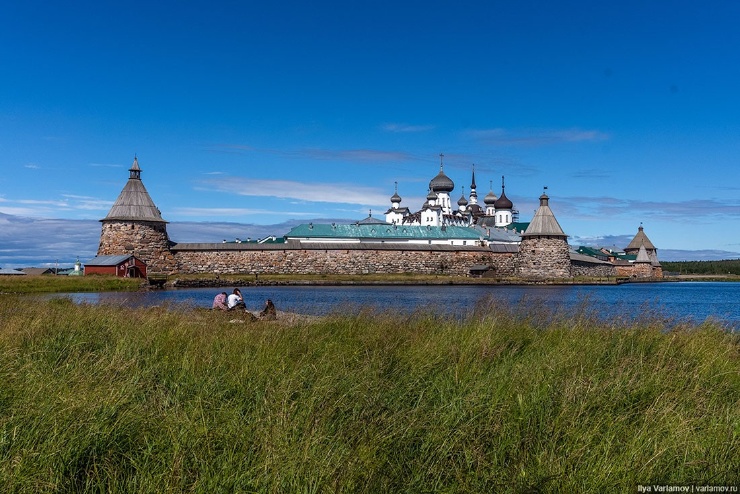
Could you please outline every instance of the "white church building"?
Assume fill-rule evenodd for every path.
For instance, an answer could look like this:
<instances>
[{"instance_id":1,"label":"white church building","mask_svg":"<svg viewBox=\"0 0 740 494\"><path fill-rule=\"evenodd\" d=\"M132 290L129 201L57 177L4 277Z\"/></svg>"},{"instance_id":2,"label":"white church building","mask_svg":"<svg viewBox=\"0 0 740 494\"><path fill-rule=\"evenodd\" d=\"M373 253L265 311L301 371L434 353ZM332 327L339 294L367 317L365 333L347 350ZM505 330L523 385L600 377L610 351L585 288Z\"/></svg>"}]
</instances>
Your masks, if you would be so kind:
<instances>
[{"instance_id":1,"label":"white church building","mask_svg":"<svg viewBox=\"0 0 740 494\"><path fill-rule=\"evenodd\" d=\"M444 172L443 154L440 154L440 171L429 183L428 193L425 201L420 210L413 212L407 207L401 206L402 199L398 193L398 183L391 199L391 207L385 212L385 222L395 225L442 226L478 226L484 228L505 228L518 221L518 212L511 201L506 196L503 176L501 194L498 198L493 192L491 182L491 190L484 198L482 207L478 202L477 189L475 178L475 172L473 168L469 197L465 197L464 190L454 206L452 200L452 193L455 187L454 183Z\"/></svg>"}]
</instances>

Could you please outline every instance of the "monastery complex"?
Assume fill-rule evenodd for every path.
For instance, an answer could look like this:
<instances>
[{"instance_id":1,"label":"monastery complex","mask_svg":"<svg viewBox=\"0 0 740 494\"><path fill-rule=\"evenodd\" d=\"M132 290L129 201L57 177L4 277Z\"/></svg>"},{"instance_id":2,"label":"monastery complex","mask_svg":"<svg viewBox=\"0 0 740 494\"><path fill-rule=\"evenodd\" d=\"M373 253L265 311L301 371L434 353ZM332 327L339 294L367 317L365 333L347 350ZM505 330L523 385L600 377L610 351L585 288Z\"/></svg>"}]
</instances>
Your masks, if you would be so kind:
<instances>
[{"instance_id":1,"label":"monastery complex","mask_svg":"<svg viewBox=\"0 0 740 494\"><path fill-rule=\"evenodd\" d=\"M402 206L397 186L383 220L371 216L351 224L305 224L295 227L282 238L271 237L255 240L212 243L176 243L169 238L165 221L143 184L139 164L135 157L126 184L106 217L101 220L102 228L97 257L86 263L86 273L114 273L120 276L144 276L155 274L200 273L221 274L324 274L413 273L529 280L567 280L575 277L662 278L662 272L655 248L640 226L635 237L623 251L585 248L572 249L549 204L546 192L539 197L539 206L530 223L519 223L518 212L506 195L503 179L500 196L496 196L492 189L479 204L474 170L468 196L463 193L453 207L452 196L454 184L445 173L442 161L439 172L430 182L426 201L417 212Z\"/></svg>"}]
</instances>

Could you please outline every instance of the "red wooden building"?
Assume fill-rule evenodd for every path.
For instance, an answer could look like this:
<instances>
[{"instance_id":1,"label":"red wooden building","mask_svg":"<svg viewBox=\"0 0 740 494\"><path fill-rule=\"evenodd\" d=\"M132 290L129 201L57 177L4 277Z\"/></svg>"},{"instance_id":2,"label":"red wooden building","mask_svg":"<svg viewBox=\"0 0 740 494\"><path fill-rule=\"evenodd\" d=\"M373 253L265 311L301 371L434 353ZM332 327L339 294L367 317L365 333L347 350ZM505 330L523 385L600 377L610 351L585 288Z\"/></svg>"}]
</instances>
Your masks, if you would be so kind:
<instances>
[{"instance_id":1,"label":"red wooden building","mask_svg":"<svg viewBox=\"0 0 740 494\"><path fill-rule=\"evenodd\" d=\"M98 256L85 263L84 271L86 275L98 274L105 275L112 275L120 277L146 278L147 274L147 266L144 262L132 255L112 255L108 256Z\"/></svg>"}]
</instances>

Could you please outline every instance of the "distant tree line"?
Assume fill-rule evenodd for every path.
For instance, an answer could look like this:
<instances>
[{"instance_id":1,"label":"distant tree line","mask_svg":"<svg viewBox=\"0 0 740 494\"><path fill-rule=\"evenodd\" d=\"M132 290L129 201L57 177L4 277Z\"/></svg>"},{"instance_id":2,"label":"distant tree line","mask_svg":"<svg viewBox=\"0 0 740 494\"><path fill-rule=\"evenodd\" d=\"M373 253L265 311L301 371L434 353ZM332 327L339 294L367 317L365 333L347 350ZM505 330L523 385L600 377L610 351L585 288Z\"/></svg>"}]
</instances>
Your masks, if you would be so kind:
<instances>
[{"instance_id":1,"label":"distant tree line","mask_svg":"<svg viewBox=\"0 0 740 494\"><path fill-rule=\"evenodd\" d=\"M661 265L665 273L666 272L685 274L718 275L723 275L727 274L740 275L740 259L734 260L700 261L685 261L675 262L661 261Z\"/></svg>"}]
</instances>

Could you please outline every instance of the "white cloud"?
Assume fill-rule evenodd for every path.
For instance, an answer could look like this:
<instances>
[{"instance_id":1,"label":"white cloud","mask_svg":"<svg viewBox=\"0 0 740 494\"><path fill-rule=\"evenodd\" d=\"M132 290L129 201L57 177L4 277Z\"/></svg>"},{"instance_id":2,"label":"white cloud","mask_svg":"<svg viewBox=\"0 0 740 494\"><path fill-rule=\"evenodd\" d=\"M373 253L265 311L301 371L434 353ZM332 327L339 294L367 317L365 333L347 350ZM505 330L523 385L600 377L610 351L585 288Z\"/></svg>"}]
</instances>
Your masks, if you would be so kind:
<instances>
[{"instance_id":1,"label":"white cloud","mask_svg":"<svg viewBox=\"0 0 740 494\"><path fill-rule=\"evenodd\" d=\"M297 151L293 154L300 156L314 159L359 162L370 162L407 161L415 159L407 153L398 151L388 151L369 149L358 149L338 150L315 148L310 148Z\"/></svg>"},{"instance_id":2,"label":"white cloud","mask_svg":"<svg viewBox=\"0 0 740 494\"><path fill-rule=\"evenodd\" d=\"M92 163L90 163L89 166L94 167L100 167L119 168L124 168L124 165L116 164L93 163Z\"/></svg>"},{"instance_id":3,"label":"white cloud","mask_svg":"<svg viewBox=\"0 0 740 494\"><path fill-rule=\"evenodd\" d=\"M709 220L719 218L740 218L740 203L730 203L726 201L709 200L663 201L647 201L603 196L597 197L572 196L557 198L557 207L571 217L598 219L620 217L648 217L671 221L684 222L688 218Z\"/></svg>"},{"instance_id":4,"label":"white cloud","mask_svg":"<svg viewBox=\"0 0 740 494\"><path fill-rule=\"evenodd\" d=\"M86 210L109 210L113 204L113 201L100 199L95 197L72 195L66 194L62 196L73 201L73 203L68 205L71 209Z\"/></svg>"},{"instance_id":5,"label":"white cloud","mask_svg":"<svg viewBox=\"0 0 740 494\"><path fill-rule=\"evenodd\" d=\"M252 215L255 216L263 215L296 217L309 216L316 216L316 212L294 211L281 211L261 209L239 208L200 208L187 207L183 208L176 208L171 211L171 214L181 217L243 217Z\"/></svg>"},{"instance_id":6,"label":"white cloud","mask_svg":"<svg viewBox=\"0 0 740 494\"><path fill-rule=\"evenodd\" d=\"M247 145L231 144L219 144L211 147L211 151L241 154L249 152L254 152L296 159L310 159L357 162L383 162L416 161L416 157L404 151L392 151L372 149L338 149L316 148L305 148L290 150L263 148L256 148Z\"/></svg>"},{"instance_id":7,"label":"white cloud","mask_svg":"<svg viewBox=\"0 0 740 494\"><path fill-rule=\"evenodd\" d=\"M0 198L0 212L7 214L30 217L43 218L49 218L57 216L60 211L68 212L73 211L97 211L106 212L111 206L114 201L102 200L94 197L73 195L62 195L62 199L14 199Z\"/></svg>"},{"instance_id":8,"label":"white cloud","mask_svg":"<svg viewBox=\"0 0 740 494\"><path fill-rule=\"evenodd\" d=\"M330 184L324 183L318 184L281 180L256 180L234 177L227 181L217 180L206 180L209 185L208 190L216 190L245 196L270 197L289 199L294 199L311 202L367 205L388 203L388 194L372 187L359 187L353 184Z\"/></svg>"},{"instance_id":9,"label":"white cloud","mask_svg":"<svg viewBox=\"0 0 740 494\"><path fill-rule=\"evenodd\" d=\"M233 144L227 144L216 144L209 147L210 151L229 153L233 153L240 154L246 152L256 151L256 148L247 145Z\"/></svg>"},{"instance_id":10,"label":"white cloud","mask_svg":"<svg viewBox=\"0 0 740 494\"><path fill-rule=\"evenodd\" d=\"M610 138L608 134L597 130L569 129L519 129L515 130L499 128L466 131L467 135L476 140L487 144L506 145L538 146L542 145L564 143L604 141Z\"/></svg>"},{"instance_id":11,"label":"white cloud","mask_svg":"<svg viewBox=\"0 0 740 494\"><path fill-rule=\"evenodd\" d=\"M0 213L12 215L22 216L29 217L43 217L48 216L52 214L59 209L51 208L36 208L24 207L2 206L0 209Z\"/></svg>"},{"instance_id":12,"label":"white cloud","mask_svg":"<svg viewBox=\"0 0 740 494\"><path fill-rule=\"evenodd\" d=\"M413 133L424 132L429 131L435 129L435 125L412 125L404 123L387 123L380 126L384 131L398 133Z\"/></svg>"},{"instance_id":13,"label":"white cloud","mask_svg":"<svg viewBox=\"0 0 740 494\"><path fill-rule=\"evenodd\" d=\"M3 226L0 230L0 243L3 247L3 251L0 255L0 266L9 267L36 266L56 262L72 264L79 255L81 260L93 257L97 250L101 231L100 222L92 220L41 219L10 215L0 213L0 222Z\"/></svg>"}]
</instances>

